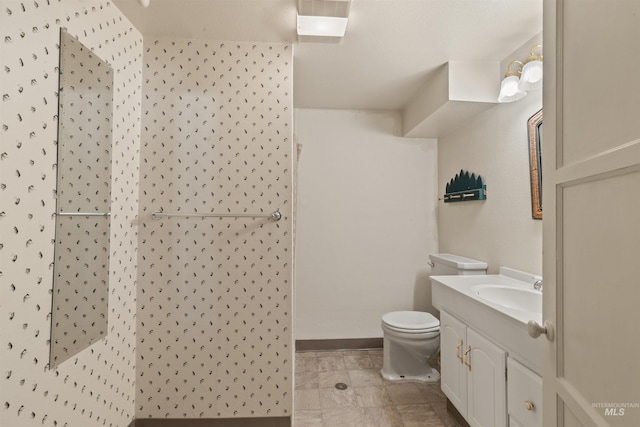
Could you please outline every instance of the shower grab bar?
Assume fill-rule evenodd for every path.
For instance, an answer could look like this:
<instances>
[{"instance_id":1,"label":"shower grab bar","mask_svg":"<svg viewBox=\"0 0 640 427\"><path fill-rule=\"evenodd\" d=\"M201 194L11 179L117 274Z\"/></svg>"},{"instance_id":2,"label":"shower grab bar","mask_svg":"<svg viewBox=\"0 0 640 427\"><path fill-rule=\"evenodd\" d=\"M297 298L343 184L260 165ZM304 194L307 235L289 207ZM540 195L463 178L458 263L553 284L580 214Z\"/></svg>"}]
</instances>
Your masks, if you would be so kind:
<instances>
[{"instance_id":1,"label":"shower grab bar","mask_svg":"<svg viewBox=\"0 0 640 427\"><path fill-rule=\"evenodd\" d=\"M239 218L237 217L254 218L267 218L274 221L279 221L282 217L282 213L278 210L274 211L274 212L267 214L262 213L258 214L245 213L241 214L225 213L172 213L156 212L152 213L152 218L155 220L161 219L163 217L232 217Z\"/></svg>"},{"instance_id":2,"label":"shower grab bar","mask_svg":"<svg viewBox=\"0 0 640 427\"><path fill-rule=\"evenodd\" d=\"M85 216L92 217L97 216L106 217L110 216L110 212L57 212L53 215L60 216Z\"/></svg>"}]
</instances>

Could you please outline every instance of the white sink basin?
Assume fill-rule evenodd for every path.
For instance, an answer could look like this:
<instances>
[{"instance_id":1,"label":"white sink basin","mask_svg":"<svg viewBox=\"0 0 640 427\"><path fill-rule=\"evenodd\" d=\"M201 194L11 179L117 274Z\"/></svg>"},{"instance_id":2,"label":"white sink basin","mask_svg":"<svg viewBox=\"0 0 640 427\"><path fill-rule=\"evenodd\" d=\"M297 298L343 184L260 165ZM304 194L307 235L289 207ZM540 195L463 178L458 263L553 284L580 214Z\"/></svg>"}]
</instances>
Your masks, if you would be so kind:
<instances>
[{"instance_id":1,"label":"white sink basin","mask_svg":"<svg viewBox=\"0 0 640 427\"><path fill-rule=\"evenodd\" d=\"M488 284L484 285L476 285L471 288L472 292L480 298L501 306L526 312L541 313L542 309L542 292L531 289L519 288L510 286L506 286Z\"/></svg>"},{"instance_id":2,"label":"white sink basin","mask_svg":"<svg viewBox=\"0 0 640 427\"><path fill-rule=\"evenodd\" d=\"M437 304L447 305L446 301L440 300L443 296L442 290L449 290L455 293L445 292L450 295L458 294L469 298L483 305L499 312L520 322L525 326L531 320L542 323L542 292L533 289L534 282L543 279L538 276L505 267L500 267L500 275L464 275L442 276L431 276L432 286L432 295L434 307L440 309Z\"/></svg>"},{"instance_id":3,"label":"white sink basin","mask_svg":"<svg viewBox=\"0 0 640 427\"><path fill-rule=\"evenodd\" d=\"M469 275L431 276L433 305L436 309L447 312L465 324L470 326L477 332L492 340L509 354L539 375L542 373L542 346L543 340L531 338L528 333L528 322L533 320L542 325L542 292L533 289L534 282L543 279L538 276L501 266L499 275Z\"/></svg>"}]
</instances>

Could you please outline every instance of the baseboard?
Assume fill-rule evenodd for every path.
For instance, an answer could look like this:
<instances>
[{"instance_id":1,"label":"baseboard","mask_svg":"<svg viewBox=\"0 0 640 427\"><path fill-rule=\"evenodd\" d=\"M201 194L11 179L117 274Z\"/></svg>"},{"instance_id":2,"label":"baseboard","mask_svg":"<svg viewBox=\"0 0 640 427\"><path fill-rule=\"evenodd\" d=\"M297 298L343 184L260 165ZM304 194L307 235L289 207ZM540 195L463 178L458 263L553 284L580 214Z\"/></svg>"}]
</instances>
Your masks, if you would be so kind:
<instances>
[{"instance_id":1,"label":"baseboard","mask_svg":"<svg viewBox=\"0 0 640 427\"><path fill-rule=\"evenodd\" d=\"M192 418L174 419L164 419L144 418L134 420L129 427L291 427L291 417L258 417L254 418L236 418L214 419L196 419Z\"/></svg>"},{"instance_id":2,"label":"baseboard","mask_svg":"<svg viewBox=\"0 0 640 427\"><path fill-rule=\"evenodd\" d=\"M447 397L446 402L446 404L447 412L459 423L461 427L471 427L468 423L460 413L450 401Z\"/></svg>"},{"instance_id":3,"label":"baseboard","mask_svg":"<svg viewBox=\"0 0 640 427\"><path fill-rule=\"evenodd\" d=\"M373 349L381 349L383 346L383 338L359 338L355 339L329 339L307 340L295 340L295 347L296 351L311 351L334 350L350 350Z\"/></svg>"}]
</instances>

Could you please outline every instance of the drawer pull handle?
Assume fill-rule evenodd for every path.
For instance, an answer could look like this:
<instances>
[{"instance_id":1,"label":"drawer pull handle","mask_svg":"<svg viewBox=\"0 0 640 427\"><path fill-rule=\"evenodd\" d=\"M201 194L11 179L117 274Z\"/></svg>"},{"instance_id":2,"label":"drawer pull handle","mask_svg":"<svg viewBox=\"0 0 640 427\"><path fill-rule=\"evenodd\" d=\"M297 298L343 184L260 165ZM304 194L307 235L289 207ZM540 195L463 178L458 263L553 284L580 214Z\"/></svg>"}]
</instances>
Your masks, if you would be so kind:
<instances>
[{"instance_id":1,"label":"drawer pull handle","mask_svg":"<svg viewBox=\"0 0 640 427\"><path fill-rule=\"evenodd\" d=\"M526 400L525 400L524 404L526 409L529 411L533 411L535 406L532 401Z\"/></svg>"},{"instance_id":2,"label":"drawer pull handle","mask_svg":"<svg viewBox=\"0 0 640 427\"><path fill-rule=\"evenodd\" d=\"M460 340L456 347L456 356L460 361L462 365L463 362L463 358L461 354L461 347L463 344L463 340Z\"/></svg>"},{"instance_id":3,"label":"drawer pull handle","mask_svg":"<svg viewBox=\"0 0 640 427\"><path fill-rule=\"evenodd\" d=\"M463 364L468 367L468 370L471 371L470 357L471 347L470 345L469 345L464 353L464 359Z\"/></svg>"}]
</instances>

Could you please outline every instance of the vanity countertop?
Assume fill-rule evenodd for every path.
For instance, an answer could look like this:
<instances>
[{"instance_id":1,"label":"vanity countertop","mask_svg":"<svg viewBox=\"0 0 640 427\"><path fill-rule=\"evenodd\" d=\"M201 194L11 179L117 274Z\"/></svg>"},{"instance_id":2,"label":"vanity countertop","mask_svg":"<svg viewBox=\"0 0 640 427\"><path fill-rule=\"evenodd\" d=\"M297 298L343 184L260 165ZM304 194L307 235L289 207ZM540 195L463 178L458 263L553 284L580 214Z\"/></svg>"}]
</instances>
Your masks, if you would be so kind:
<instances>
[{"instance_id":1,"label":"vanity countertop","mask_svg":"<svg viewBox=\"0 0 640 427\"><path fill-rule=\"evenodd\" d=\"M463 275L441 276L431 276L431 280L454 291L488 306L506 316L526 325L531 319L541 324L542 320L541 302L542 292L533 290L533 283L543 279L539 276L532 275L508 268L502 267L499 275ZM503 299L501 304L490 298L483 298L482 293L479 289L489 287L518 290L524 296L537 299L536 303L524 309L519 301L515 301L511 304Z\"/></svg>"},{"instance_id":2,"label":"vanity countertop","mask_svg":"<svg viewBox=\"0 0 640 427\"><path fill-rule=\"evenodd\" d=\"M542 279L540 277L501 266L499 275L469 275L431 276L433 306L439 310L444 310L487 337L506 350L513 357L537 373L541 374L542 340L532 338L528 335L527 322L531 320L542 323L542 292L533 290L533 283ZM483 298L483 288L497 291L501 299L492 297ZM524 304L514 300L512 305L510 300L511 295L523 296Z\"/></svg>"}]
</instances>

